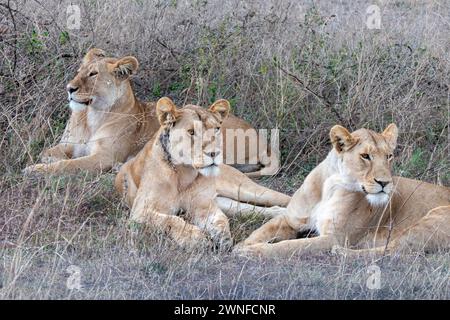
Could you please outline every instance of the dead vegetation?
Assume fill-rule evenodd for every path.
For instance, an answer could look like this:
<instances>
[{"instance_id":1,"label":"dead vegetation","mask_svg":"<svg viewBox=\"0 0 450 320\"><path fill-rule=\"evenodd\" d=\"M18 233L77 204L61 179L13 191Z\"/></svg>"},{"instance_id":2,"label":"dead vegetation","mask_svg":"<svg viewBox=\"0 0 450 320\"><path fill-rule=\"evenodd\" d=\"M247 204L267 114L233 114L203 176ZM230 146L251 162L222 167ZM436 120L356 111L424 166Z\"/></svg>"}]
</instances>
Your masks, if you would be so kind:
<instances>
[{"instance_id":1,"label":"dead vegetation","mask_svg":"<svg viewBox=\"0 0 450 320\"><path fill-rule=\"evenodd\" d=\"M401 129L396 168L397 174L450 186L449 140L450 8L448 2L386 1L378 3L382 11L382 29L370 31L365 24L366 10L371 3L354 1L230 1L79 1L81 12L81 30L67 30L67 7L71 1L42 1L0 0L0 236L0 298L60 298L230 299L237 298L260 299L338 298L347 299L410 298L449 299L449 254L387 258L375 262L382 270L382 289L370 290L366 287L367 268L373 261L350 261L327 255L294 257L286 261L249 261L228 255L205 252L184 252L158 234L127 223L127 211L112 189L113 174L97 177L85 175L32 179L22 177L21 170L28 164L35 162L43 148L51 146L62 133L69 113L66 103L65 85L76 71L81 58L89 47L100 47L117 56L131 54L139 59L142 67L133 80L139 98L152 101L167 94L180 104L186 102L206 105L220 97L232 101L233 112L261 128L280 128L282 166L281 174L263 180L264 184L290 194L300 186L305 176L329 151L328 130L337 122L353 129L364 127L381 129L394 120ZM232 222L235 237L238 241L263 222L259 219L241 218ZM82 291L66 289L67 269L71 264L81 268Z\"/></svg>"}]
</instances>

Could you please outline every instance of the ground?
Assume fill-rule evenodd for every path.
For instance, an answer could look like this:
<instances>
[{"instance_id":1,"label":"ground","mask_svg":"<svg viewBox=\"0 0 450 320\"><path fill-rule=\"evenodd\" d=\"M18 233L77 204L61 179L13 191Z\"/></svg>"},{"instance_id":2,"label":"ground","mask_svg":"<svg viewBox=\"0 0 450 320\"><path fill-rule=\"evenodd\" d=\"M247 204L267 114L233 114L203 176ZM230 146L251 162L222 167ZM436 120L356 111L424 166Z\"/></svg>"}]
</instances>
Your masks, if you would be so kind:
<instances>
[{"instance_id":1,"label":"ground","mask_svg":"<svg viewBox=\"0 0 450 320\"><path fill-rule=\"evenodd\" d=\"M263 260L238 257L231 254L197 250L189 251L183 250L154 230L146 230L127 221L127 210L112 190L113 174L98 177L85 177L45 178L32 181L27 179L2 193L1 211L6 213L2 218L2 240L14 242L16 246L1 251L0 279L2 286L0 293L2 298L27 299L203 299L448 299L450 291L449 277L450 269L449 253L400 257L350 259L330 254L310 255L298 255L282 260ZM238 241L263 222L260 218L247 218L232 221L233 233ZM380 286L371 287L373 266L380 268ZM79 274L79 282L72 282Z\"/></svg>"}]
</instances>

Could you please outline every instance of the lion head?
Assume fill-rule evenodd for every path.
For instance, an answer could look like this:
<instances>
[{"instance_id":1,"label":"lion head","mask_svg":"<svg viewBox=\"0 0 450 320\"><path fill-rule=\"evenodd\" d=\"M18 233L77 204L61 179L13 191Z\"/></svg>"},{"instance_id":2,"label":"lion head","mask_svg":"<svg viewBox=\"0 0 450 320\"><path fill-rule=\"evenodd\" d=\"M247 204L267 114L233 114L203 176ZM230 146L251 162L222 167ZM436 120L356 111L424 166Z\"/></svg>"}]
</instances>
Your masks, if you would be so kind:
<instances>
[{"instance_id":1,"label":"lion head","mask_svg":"<svg viewBox=\"0 0 450 320\"><path fill-rule=\"evenodd\" d=\"M227 100L219 100L214 103L207 109L193 105L188 105L182 108L177 108L173 101L166 97L159 99L156 109L159 121L161 125L159 137L159 142L163 149L167 161L176 166L182 165L192 167L197 170L204 176L216 176L219 172L219 165L223 163L222 144L222 133L221 128L223 120L229 115L230 105Z\"/></svg>"},{"instance_id":2,"label":"lion head","mask_svg":"<svg viewBox=\"0 0 450 320\"><path fill-rule=\"evenodd\" d=\"M120 59L112 58L108 58L103 50L99 49L91 49L85 56L79 69L75 77L68 83L67 87L69 103L70 108L74 111L83 111L89 106L97 110L108 110L130 90L129 76L137 71L139 65L137 59L131 56L124 57Z\"/></svg>"},{"instance_id":3,"label":"lion head","mask_svg":"<svg viewBox=\"0 0 450 320\"><path fill-rule=\"evenodd\" d=\"M385 205L389 200L393 189L392 166L394 156L393 154L397 144L398 133L398 129L395 124L391 124L381 133L377 133L373 131L365 129L361 129L351 133L345 128L338 125L333 127L330 132L330 138L337 156L336 163L339 172L345 179L347 188L357 191L365 193L368 201L371 205L378 206Z\"/></svg>"}]
</instances>

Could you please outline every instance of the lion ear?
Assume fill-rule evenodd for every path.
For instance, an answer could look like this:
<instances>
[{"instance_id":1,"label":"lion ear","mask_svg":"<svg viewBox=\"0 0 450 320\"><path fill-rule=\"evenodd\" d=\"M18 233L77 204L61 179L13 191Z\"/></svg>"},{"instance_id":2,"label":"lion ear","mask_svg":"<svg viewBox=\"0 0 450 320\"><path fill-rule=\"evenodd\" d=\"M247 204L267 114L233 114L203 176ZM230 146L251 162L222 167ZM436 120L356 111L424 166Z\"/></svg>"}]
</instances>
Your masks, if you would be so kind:
<instances>
[{"instance_id":1,"label":"lion ear","mask_svg":"<svg viewBox=\"0 0 450 320\"><path fill-rule=\"evenodd\" d=\"M93 48L89 50L84 57L82 63L85 64L89 63L96 59L106 57L106 53L104 50L96 48Z\"/></svg>"},{"instance_id":2,"label":"lion ear","mask_svg":"<svg viewBox=\"0 0 450 320\"><path fill-rule=\"evenodd\" d=\"M167 97L162 97L164 98L159 99L157 103L156 109L159 122L160 122L161 126L165 126L175 123L179 115L179 111L174 103L171 99Z\"/></svg>"},{"instance_id":3,"label":"lion ear","mask_svg":"<svg viewBox=\"0 0 450 320\"><path fill-rule=\"evenodd\" d=\"M131 75L136 73L138 69L139 65L138 61L135 57L131 56L127 56L127 57L122 58L116 62L113 66L113 72L116 77L121 80L125 80L129 78Z\"/></svg>"},{"instance_id":4,"label":"lion ear","mask_svg":"<svg viewBox=\"0 0 450 320\"><path fill-rule=\"evenodd\" d=\"M214 113L218 114L221 116L222 120L229 116L230 109L231 107L229 101L224 99L220 99L213 103L209 108L210 111Z\"/></svg>"},{"instance_id":5,"label":"lion ear","mask_svg":"<svg viewBox=\"0 0 450 320\"><path fill-rule=\"evenodd\" d=\"M398 127L393 123L392 123L384 130L382 134L384 138L388 141L388 143L392 149L395 149L397 145L398 134Z\"/></svg>"},{"instance_id":6,"label":"lion ear","mask_svg":"<svg viewBox=\"0 0 450 320\"><path fill-rule=\"evenodd\" d=\"M337 152L341 152L349 150L352 147L357 143L356 139L352 137L351 133L345 128L339 125L336 125L331 129L330 134L330 140Z\"/></svg>"}]
</instances>

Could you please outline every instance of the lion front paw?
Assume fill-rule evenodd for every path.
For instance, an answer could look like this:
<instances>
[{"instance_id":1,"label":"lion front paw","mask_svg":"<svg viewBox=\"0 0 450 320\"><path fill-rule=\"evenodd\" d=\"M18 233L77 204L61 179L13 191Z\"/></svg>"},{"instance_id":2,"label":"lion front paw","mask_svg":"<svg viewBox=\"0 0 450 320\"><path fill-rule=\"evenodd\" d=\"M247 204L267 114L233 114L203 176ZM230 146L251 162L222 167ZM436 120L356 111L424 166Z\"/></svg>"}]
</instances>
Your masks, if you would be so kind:
<instances>
[{"instance_id":1,"label":"lion front paw","mask_svg":"<svg viewBox=\"0 0 450 320\"><path fill-rule=\"evenodd\" d=\"M248 257L246 258L253 257L262 257L264 254L261 244L256 244L248 246L242 245L243 244L239 244L233 249L232 253L235 255L242 257Z\"/></svg>"},{"instance_id":2,"label":"lion front paw","mask_svg":"<svg viewBox=\"0 0 450 320\"><path fill-rule=\"evenodd\" d=\"M173 238L177 244L184 248L188 249L199 248L210 247L211 243L203 232L198 228L191 228L191 230L189 230L188 234L184 234L176 236L176 234Z\"/></svg>"},{"instance_id":3,"label":"lion front paw","mask_svg":"<svg viewBox=\"0 0 450 320\"><path fill-rule=\"evenodd\" d=\"M358 257L359 255L359 251L338 245L334 245L336 246L333 246L331 251L332 255L350 257Z\"/></svg>"},{"instance_id":4,"label":"lion front paw","mask_svg":"<svg viewBox=\"0 0 450 320\"><path fill-rule=\"evenodd\" d=\"M34 165L29 166L22 170L22 174L26 176L39 175L45 173L46 164L36 164Z\"/></svg>"}]
</instances>

